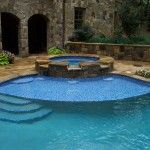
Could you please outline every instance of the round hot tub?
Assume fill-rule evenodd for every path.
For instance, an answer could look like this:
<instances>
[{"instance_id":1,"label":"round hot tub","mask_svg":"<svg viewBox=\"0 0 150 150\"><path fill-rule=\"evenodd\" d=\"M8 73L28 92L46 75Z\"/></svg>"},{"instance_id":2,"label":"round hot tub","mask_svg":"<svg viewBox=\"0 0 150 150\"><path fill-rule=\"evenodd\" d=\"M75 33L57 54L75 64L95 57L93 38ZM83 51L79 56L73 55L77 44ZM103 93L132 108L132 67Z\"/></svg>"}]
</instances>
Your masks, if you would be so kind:
<instances>
[{"instance_id":1,"label":"round hot tub","mask_svg":"<svg viewBox=\"0 0 150 150\"><path fill-rule=\"evenodd\" d=\"M101 65L100 58L98 55L93 55L89 54L83 55L77 55L77 54L75 55L56 56L55 56L47 58L47 60L41 61L36 61L35 66L36 70L38 71L40 75L52 76L56 77L73 78L79 78L84 77L82 78L89 77L94 77L107 74L111 71L110 67L112 66L108 65Z\"/></svg>"},{"instance_id":2,"label":"round hot tub","mask_svg":"<svg viewBox=\"0 0 150 150\"><path fill-rule=\"evenodd\" d=\"M97 56L58 56L50 58L50 61L57 62L65 62L63 61L68 62L69 66L70 65L78 66L80 64L78 63L85 62L95 62L99 60L99 57Z\"/></svg>"}]
</instances>

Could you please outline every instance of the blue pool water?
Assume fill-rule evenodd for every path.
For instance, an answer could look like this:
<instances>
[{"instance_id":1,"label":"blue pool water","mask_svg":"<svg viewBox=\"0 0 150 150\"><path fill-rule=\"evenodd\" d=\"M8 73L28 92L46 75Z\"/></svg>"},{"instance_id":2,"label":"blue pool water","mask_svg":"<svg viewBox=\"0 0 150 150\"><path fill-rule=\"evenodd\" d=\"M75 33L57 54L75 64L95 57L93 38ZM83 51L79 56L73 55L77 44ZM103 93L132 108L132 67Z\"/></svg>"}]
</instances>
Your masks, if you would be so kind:
<instances>
[{"instance_id":1,"label":"blue pool water","mask_svg":"<svg viewBox=\"0 0 150 150\"><path fill-rule=\"evenodd\" d=\"M41 76L32 76L24 77L14 80L9 81L0 85L0 93L22 97L34 99L39 99L51 101L72 101L76 102L95 101L99 101L118 100L143 95L150 93L150 83L148 83L130 78L124 76L116 75L111 75L107 76L103 76L95 78L74 79L56 78Z\"/></svg>"},{"instance_id":2,"label":"blue pool water","mask_svg":"<svg viewBox=\"0 0 150 150\"><path fill-rule=\"evenodd\" d=\"M2 121L0 121L0 150L111 150L149 150L150 148L150 95L143 96L133 100L126 101L93 103L84 104L76 103L47 103L42 105L50 109L52 108L53 110L52 114L43 119L30 123L23 123L19 124Z\"/></svg>"},{"instance_id":3,"label":"blue pool water","mask_svg":"<svg viewBox=\"0 0 150 150\"><path fill-rule=\"evenodd\" d=\"M93 57L81 56L60 56L58 57L54 57L49 59L56 62L59 62L66 61L70 64L68 65L79 65L80 62L94 62L98 60L98 58L97 57Z\"/></svg>"},{"instance_id":4,"label":"blue pool water","mask_svg":"<svg viewBox=\"0 0 150 150\"><path fill-rule=\"evenodd\" d=\"M0 150L102 150L150 150L150 144L150 84L145 82L122 76L116 75L110 75L96 78L82 79L72 79L52 78L40 76L28 76L9 81L0 85L0 97ZM47 101L35 101L34 99L38 99L49 100ZM85 103L85 101L96 101L98 102ZM78 103L71 103L67 101L78 101ZM4 94L19 96L22 96L20 97L9 96ZM117 100L118 101L107 101L110 100ZM28 99L28 98L32 98L34 100ZM27 98L21 98L22 97L29 97ZM124 98L128 98L123 101Z\"/></svg>"}]
</instances>

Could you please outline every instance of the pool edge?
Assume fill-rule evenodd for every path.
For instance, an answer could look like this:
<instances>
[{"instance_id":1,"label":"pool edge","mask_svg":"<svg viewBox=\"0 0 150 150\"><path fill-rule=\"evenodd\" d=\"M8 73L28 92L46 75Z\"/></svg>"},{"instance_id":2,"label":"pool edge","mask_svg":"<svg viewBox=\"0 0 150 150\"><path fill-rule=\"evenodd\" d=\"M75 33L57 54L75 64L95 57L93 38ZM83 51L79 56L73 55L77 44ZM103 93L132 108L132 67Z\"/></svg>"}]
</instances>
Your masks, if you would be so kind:
<instances>
[{"instance_id":1,"label":"pool edge","mask_svg":"<svg viewBox=\"0 0 150 150\"><path fill-rule=\"evenodd\" d=\"M150 79L135 75L136 74L129 74L119 73L114 71L108 74L112 75L110 74L114 75L112 74L117 75L118 75L127 77L132 78L137 80L147 82L145 83L150 83ZM18 74L20 75L6 77L4 80L0 80L0 84L13 80L19 78L29 76L34 76L39 74L36 72L32 73L34 72L31 73L23 74ZM93 78L95 77L90 77Z\"/></svg>"}]
</instances>

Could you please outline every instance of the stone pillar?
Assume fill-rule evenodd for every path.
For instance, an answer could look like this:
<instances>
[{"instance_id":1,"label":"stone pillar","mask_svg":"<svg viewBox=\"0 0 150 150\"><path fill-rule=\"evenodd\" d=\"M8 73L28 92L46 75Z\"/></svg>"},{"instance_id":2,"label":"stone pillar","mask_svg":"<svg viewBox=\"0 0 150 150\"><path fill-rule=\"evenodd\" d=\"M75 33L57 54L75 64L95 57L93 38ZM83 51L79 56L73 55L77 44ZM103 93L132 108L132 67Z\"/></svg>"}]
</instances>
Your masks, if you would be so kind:
<instances>
[{"instance_id":1,"label":"stone pillar","mask_svg":"<svg viewBox=\"0 0 150 150\"><path fill-rule=\"evenodd\" d=\"M28 27L27 22L20 21L22 22L20 22L19 33L19 56L23 57L27 57L29 54L28 39Z\"/></svg>"},{"instance_id":2,"label":"stone pillar","mask_svg":"<svg viewBox=\"0 0 150 150\"><path fill-rule=\"evenodd\" d=\"M63 7L62 9L63 4L62 1L59 1L59 2L56 0L54 2L54 11L55 9L53 16L53 20L52 24L54 28L53 31L53 36L54 34L53 38L55 46L62 47L63 47L62 39L63 35L63 17L62 13Z\"/></svg>"},{"instance_id":3,"label":"stone pillar","mask_svg":"<svg viewBox=\"0 0 150 150\"><path fill-rule=\"evenodd\" d=\"M2 34L1 21L1 13L0 15L0 50L2 50Z\"/></svg>"}]
</instances>

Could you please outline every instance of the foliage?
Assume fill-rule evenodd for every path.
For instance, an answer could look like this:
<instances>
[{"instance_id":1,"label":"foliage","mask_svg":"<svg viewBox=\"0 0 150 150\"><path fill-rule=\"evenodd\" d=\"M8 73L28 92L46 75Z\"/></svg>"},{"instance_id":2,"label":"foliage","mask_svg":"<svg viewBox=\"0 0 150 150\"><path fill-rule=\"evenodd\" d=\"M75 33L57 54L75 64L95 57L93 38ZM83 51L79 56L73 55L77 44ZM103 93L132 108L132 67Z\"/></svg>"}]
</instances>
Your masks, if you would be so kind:
<instances>
[{"instance_id":1,"label":"foliage","mask_svg":"<svg viewBox=\"0 0 150 150\"><path fill-rule=\"evenodd\" d=\"M150 12L147 19L148 30L150 31Z\"/></svg>"},{"instance_id":2,"label":"foliage","mask_svg":"<svg viewBox=\"0 0 150 150\"><path fill-rule=\"evenodd\" d=\"M144 22L148 23L147 24L148 29L150 32L150 0L141 0L144 8L143 16L140 16L143 18Z\"/></svg>"},{"instance_id":3,"label":"foliage","mask_svg":"<svg viewBox=\"0 0 150 150\"><path fill-rule=\"evenodd\" d=\"M49 49L48 52L49 55L59 55L67 53L65 51L65 50L55 47L53 47Z\"/></svg>"},{"instance_id":4,"label":"foliage","mask_svg":"<svg viewBox=\"0 0 150 150\"><path fill-rule=\"evenodd\" d=\"M137 31L141 22L141 17L140 19L141 12L140 14L141 10L141 7L138 2L137 0L133 1L134 0L125 0L127 1L123 1L121 6L118 10L118 14L121 20L122 27L125 34L129 37L136 34Z\"/></svg>"},{"instance_id":5,"label":"foliage","mask_svg":"<svg viewBox=\"0 0 150 150\"><path fill-rule=\"evenodd\" d=\"M4 50L0 51L0 53L1 53L5 54L8 58L8 60L10 64L13 63L14 63L15 55L8 51L5 51Z\"/></svg>"},{"instance_id":6,"label":"foliage","mask_svg":"<svg viewBox=\"0 0 150 150\"><path fill-rule=\"evenodd\" d=\"M145 36L139 35L127 37L119 36L120 35L116 36L116 35L112 37L102 37L98 35L95 35L95 36L91 38L88 42L95 43L107 43L122 44L146 44L144 45L150 44L150 38L149 36Z\"/></svg>"},{"instance_id":7,"label":"foliage","mask_svg":"<svg viewBox=\"0 0 150 150\"><path fill-rule=\"evenodd\" d=\"M72 37L69 38L70 41L76 41L85 42L89 40L89 39L93 37L94 33L95 32L91 29L92 28L86 25L83 26L83 27L74 31Z\"/></svg>"},{"instance_id":8,"label":"foliage","mask_svg":"<svg viewBox=\"0 0 150 150\"><path fill-rule=\"evenodd\" d=\"M15 55L8 51L0 50L0 65L6 65L10 63L14 63L14 61Z\"/></svg>"},{"instance_id":9,"label":"foliage","mask_svg":"<svg viewBox=\"0 0 150 150\"><path fill-rule=\"evenodd\" d=\"M150 78L150 71L142 69L138 70L136 72L137 75L147 78Z\"/></svg>"},{"instance_id":10,"label":"foliage","mask_svg":"<svg viewBox=\"0 0 150 150\"><path fill-rule=\"evenodd\" d=\"M122 38L123 34L123 30L122 26L119 26L115 29L114 33L114 37L117 38Z\"/></svg>"},{"instance_id":11,"label":"foliage","mask_svg":"<svg viewBox=\"0 0 150 150\"><path fill-rule=\"evenodd\" d=\"M9 64L8 56L4 53L0 53L0 66Z\"/></svg>"}]
</instances>

